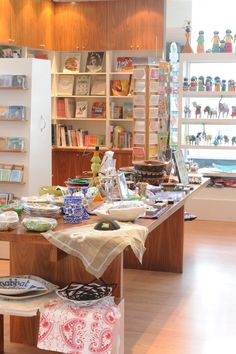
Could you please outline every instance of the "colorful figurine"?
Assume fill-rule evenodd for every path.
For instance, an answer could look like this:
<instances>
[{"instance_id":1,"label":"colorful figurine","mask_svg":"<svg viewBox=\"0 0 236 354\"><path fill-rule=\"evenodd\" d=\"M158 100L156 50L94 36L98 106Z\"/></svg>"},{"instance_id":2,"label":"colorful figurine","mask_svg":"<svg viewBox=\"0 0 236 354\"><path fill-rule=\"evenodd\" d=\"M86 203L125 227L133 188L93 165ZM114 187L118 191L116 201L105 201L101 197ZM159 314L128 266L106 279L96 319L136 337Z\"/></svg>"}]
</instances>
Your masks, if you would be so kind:
<instances>
[{"instance_id":1,"label":"colorful figurine","mask_svg":"<svg viewBox=\"0 0 236 354\"><path fill-rule=\"evenodd\" d=\"M232 106L232 111L231 115L232 117L236 117L236 106Z\"/></svg>"},{"instance_id":2,"label":"colorful figurine","mask_svg":"<svg viewBox=\"0 0 236 354\"><path fill-rule=\"evenodd\" d=\"M192 76L190 82L190 91L197 91L197 77L196 76Z\"/></svg>"},{"instance_id":3,"label":"colorful figurine","mask_svg":"<svg viewBox=\"0 0 236 354\"><path fill-rule=\"evenodd\" d=\"M200 30L202 31L199 31L199 35L197 39L197 53L204 53L204 31Z\"/></svg>"},{"instance_id":4,"label":"colorful figurine","mask_svg":"<svg viewBox=\"0 0 236 354\"><path fill-rule=\"evenodd\" d=\"M186 24L184 26L185 31L186 43L182 51L182 53L193 53L193 51L190 44L191 35L191 31L192 27L191 28L191 23L190 21L186 21Z\"/></svg>"},{"instance_id":5,"label":"colorful figurine","mask_svg":"<svg viewBox=\"0 0 236 354\"><path fill-rule=\"evenodd\" d=\"M220 52L220 40L219 33L218 31L214 31L214 35L212 39L213 44L212 47L212 51L213 53L217 53Z\"/></svg>"},{"instance_id":6,"label":"colorful figurine","mask_svg":"<svg viewBox=\"0 0 236 354\"><path fill-rule=\"evenodd\" d=\"M201 106L196 103L198 102L193 102L192 104L195 109L195 117L196 119L199 115L199 118L201 118Z\"/></svg>"},{"instance_id":7,"label":"colorful figurine","mask_svg":"<svg viewBox=\"0 0 236 354\"><path fill-rule=\"evenodd\" d=\"M221 83L221 91L226 92L227 87L226 82L226 80L222 80Z\"/></svg>"},{"instance_id":8,"label":"colorful figurine","mask_svg":"<svg viewBox=\"0 0 236 354\"><path fill-rule=\"evenodd\" d=\"M221 97L218 104L218 117L219 119L222 113L222 117L225 118L224 116L226 113L227 118L229 113L229 108L227 104L225 103L223 103L221 102L222 98L223 97Z\"/></svg>"},{"instance_id":9,"label":"colorful figurine","mask_svg":"<svg viewBox=\"0 0 236 354\"><path fill-rule=\"evenodd\" d=\"M222 54L225 50L225 41L224 40L220 40L220 51Z\"/></svg>"},{"instance_id":10,"label":"colorful figurine","mask_svg":"<svg viewBox=\"0 0 236 354\"><path fill-rule=\"evenodd\" d=\"M191 111L189 107L188 106L184 106L184 117L185 119L190 118L191 118Z\"/></svg>"},{"instance_id":11,"label":"colorful figurine","mask_svg":"<svg viewBox=\"0 0 236 354\"><path fill-rule=\"evenodd\" d=\"M225 44L224 48L224 52L228 53L232 53L233 49L232 47L232 43L234 40L234 39L231 33L232 33L232 31L228 29L226 30L226 34L224 38Z\"/></svg>"},{"instance_id":12,"label":"colorful figurine","mask_svg":"<svg viewBox=\"0 0 236 354\"><path fill-rule=\"evenodd\" d=\"M185 77L183 81L183 91L188 91L189 89L189 85L188 78Z\"/></svg>"},{"instance_id":13,"label":"colorful figurine","mask_svg":"<svg viewBox=\"0 0 236 354\"><path fill-rule=\"evenodd\" d=\"M198 91L204 91L205 90L204 77L203 76L199 76L198 81Z\"/></svg>"},{"instance_id":14,"label":"colorful figurine","mask_svg":"<svg viewBox=\"0 0 236 354\"><path fill-rule=\"evenodd\" d=\"M212 91L212 77L208 76L206 78L206 85L205 83L206 87L206 91Z\"/></svg>"},{"instance_id":15,"label":"colorful figurine","mask_svg":"<svg viewBox=\"0 0 236 354\"><path fill-rule=\"evenodd\" d=\"M220 76L219 78L218 76L214 78L215 90L215 91L220 92L221 90L221 81Z\"/></svg>"},{"instance_id":16,"label":"colorful figurine","mask_svg":"<svg viewBox=\"0 0 236 354\"><path fill-rule=\"evenodd\" d=\"M231 80L228 80L228 91L230 92L234 92L235 90L235 81L233 79L229 79Z\"/></svg>"}]
</instances>

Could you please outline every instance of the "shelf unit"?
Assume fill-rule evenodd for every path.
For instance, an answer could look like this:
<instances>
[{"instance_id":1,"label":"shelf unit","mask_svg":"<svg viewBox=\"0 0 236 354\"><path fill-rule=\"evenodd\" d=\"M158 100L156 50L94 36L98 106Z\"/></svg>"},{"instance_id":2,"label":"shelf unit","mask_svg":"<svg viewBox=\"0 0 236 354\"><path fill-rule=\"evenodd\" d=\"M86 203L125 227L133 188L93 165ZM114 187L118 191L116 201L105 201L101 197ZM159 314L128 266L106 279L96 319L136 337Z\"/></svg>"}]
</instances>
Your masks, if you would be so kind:
<instances>
[{"instance_id":1,"label":"shelf unit","mask_svg":"<svg viewBox=\"0 0 236 354\"><path fill-rule=\"evenodd\" d=\"M22 182L0 182L0 193L14 193L15 197L37 194L39 186L51 184L51 122L50 95L51 87L50 82L51 70L50 63L44 60L20 58L12 59L0 59L0 75L26 75L28 84L28 89L21 89L13 87L0 90L0 106L21 106L25 107L25 120L8 119L2 118L0 122L1 132L4 132L4 137L10 138L13 137L22 137L24 140L24 148L22 151L18 150L7 150L1 149L1 155L0 164L21 165L24 170L23 178Z\"/></svg>"},{"instance_id":2,"label":"shelf unit","mask_svg":"<svg viewBox=\"0 0 236 354\"><path fill-rule=\"evenodd\" d=\"M214 78L217 76L227 81L233 78L236 82L236 54L224 53L205 53L201 54L181 54L179 63L180 73L179 102L178 131L178 142L179 146L184 152L186 158L191 159L199 164L201 168L210 167L214 163L226 165L235 164L236 143L231 142L234 136L236 140L236 118L232 113L232 107L236 105L236 91L215 91ZM186 208L189 212L197 215L199 219L213 220L236 221L236 217L234 212L236 205L236 189L230 188L204 188L186 204ZM187 78L189 83L193 76L199 77L200 76L211 76L213 79L212 91L206 91L206 86L204 91L196 91L183 91L184 78ZM190 143L185 143L190 139L185 137L193 135L196 139L197 133L201 133L201 140ZM222 111L219 115L219 103L225 103L228 107L224 115ZM211 118L204 110L207 105L214 111ZM192 102L196 102L197 106L201 106L201 115L196 114L196 105ZM184 109L186 105L191 110L191 114L185 114ZM205 140L202 133L212 139ZM231 177L230 172L226 176ZM218 136L222 138L217 141Z\"/></svg>"}]
</instances>

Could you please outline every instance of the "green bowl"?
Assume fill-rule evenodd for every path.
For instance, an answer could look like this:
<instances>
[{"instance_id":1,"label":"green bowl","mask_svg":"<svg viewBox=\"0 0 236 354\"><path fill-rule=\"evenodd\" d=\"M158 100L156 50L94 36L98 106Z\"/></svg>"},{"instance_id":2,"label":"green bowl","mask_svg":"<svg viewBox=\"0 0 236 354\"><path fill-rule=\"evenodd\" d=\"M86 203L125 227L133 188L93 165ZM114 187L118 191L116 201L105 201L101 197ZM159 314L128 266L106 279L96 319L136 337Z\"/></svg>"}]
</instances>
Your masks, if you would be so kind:
<instances>
[{"instance_id":1,"label":"green bowl","mask_svg":"<svg viewBox=\"0 0 236 354\"><path fill-rule=\"evenodd\" d=\"M41 196L45 194L48 194L56 196L62 196L62 194L61 190L57 190L57 186L41 186L39 189L39 196Z\"/></svg>"}]
</instances>

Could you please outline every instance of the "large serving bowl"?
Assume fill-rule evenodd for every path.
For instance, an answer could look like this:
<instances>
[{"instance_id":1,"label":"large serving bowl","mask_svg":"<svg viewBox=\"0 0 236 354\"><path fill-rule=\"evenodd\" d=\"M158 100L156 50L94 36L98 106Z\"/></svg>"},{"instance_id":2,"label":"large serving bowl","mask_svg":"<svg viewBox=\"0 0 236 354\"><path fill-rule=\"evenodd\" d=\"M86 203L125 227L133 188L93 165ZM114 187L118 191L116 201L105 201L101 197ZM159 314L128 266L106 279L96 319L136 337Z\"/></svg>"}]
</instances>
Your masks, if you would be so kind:
<instances>
[{"instance_id":1,"label":"large serving bowl","mask_svg":"<svg viewBox=\"0 0 236 354\"><path fill-rule=\"evenodd\" d=\"M135 161L133 162L134 168L134 176L135 182L145 182L154 185L158 185L164 182L168 182L170 172L171 168L171 164L170 162L166 162L155 160L146 160L144 161Z\"/></svg>"},{"instance_id":2,"label":"large serving bowl","mask_svg":"<svg viewBox=\"0 0 236 354\"><path fill-rule=\"evenodd\" d=\"M160 172L158 173L163 172L163 171L166 167L168 164L168 162L164 162L156 160L146 160L142 161L133 161L134 169L139 171L156 172L154 173Z\"/></svg>"},{"instance_id":3,"label":"large serving bowl","mask_svg":"<svg viewBox=\"0 0 236 354\"><path fill-rule=\"evenodd\" d=\"M108 220L129 221L133 221L139 217L145 214L146 210L146 206L141 204L139 205L134 203L125 202L125 201L121 203L119 202L113 204L115 205L111 206L102 208L98 208L95 212L97 216L103 219Z\"/></svg>"}]
</instances>

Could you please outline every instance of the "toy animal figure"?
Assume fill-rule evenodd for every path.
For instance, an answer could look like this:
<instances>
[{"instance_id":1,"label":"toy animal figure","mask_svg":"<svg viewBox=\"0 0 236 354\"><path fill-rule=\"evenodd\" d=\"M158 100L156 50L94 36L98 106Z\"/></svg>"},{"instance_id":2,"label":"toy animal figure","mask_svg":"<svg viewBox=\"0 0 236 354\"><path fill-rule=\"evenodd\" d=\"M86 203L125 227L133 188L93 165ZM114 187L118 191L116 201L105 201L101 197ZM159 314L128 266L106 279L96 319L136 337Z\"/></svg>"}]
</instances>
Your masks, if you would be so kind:
<instances>
[{"instance_id":1,"label":"toy animal figure","mask_svg":"<svg viewBox=\"0 0 236 354\"><path fill-rule=\"evenodd\" d=\"M196 103L198 102L193 102L192 104L195 109L195 117L196 119L199 115L199 118L201 118L201 106Z\"/></svg>"},{"instance_id":2,"label":"toy animal figure","mask_svg":"<svg viewBox=\"0 0 236 354\"><path fill-rule=\"evenodd\" d=\"M199 145L201 141L202 133L200 132L198 132L195 138L195 144L198 145Z\"/></svg>"},{"instance_id":3,"label":"toy animal figure","mask_svg":"<svg viewBox=\"0 0 236 354\"><path fill-rule=\"evenodd\" d=\"M223 138L224 140L224 144L228 144L229 142L229 137L226 135L224 135Z\"/></svg>"},{"instance_id":4,"label":"toy animal figure","mask_svg":"<svg viewBox=\"0 0 236 354\"><path fill-rule=\"evenodd\" d=\"M217 117L217 110L213 108L209 107L211 106L207 106L205 107L203 112L206 113L207 113L207 118L213 118L214 116Z\"/></svg>"},{"instance_id":5,"label":"toy animal figure","mask_svg":"<svg viewBox=\"0 0 236 354\"><path fill-rule=\"evenodd\" d=\"M211 143L212 137L212 135L211 134L207 134L205 140L207 144Z\"/></svg>"},{"instance_id":6,"label":"toy animal figure","mask_svg":"<svg viewBox=\"0 0 236 354\"><path fill-rule=\"evenodd\" d=\"M186 144L191 144L195 143L196 139L197 138L193 135L186 135L185 138Z\"/></svg>"},{"instance_id":7,"label":"toy animal figure","mask_svg":"<svg viewBox=\"0 0 236 354\"><path fill-rule=\"evenodd\" d=\"M234 145L236 144L236 136L234 136L231 138L231 142L233 146Z\"/></svg>"},{"instance_id":8,"label":"toy animal figure","mask_svg":"<svg viewBox=\"0 0 236 354\"><path fill-rule=\"evenodd\" d=\"M214 145L217 146L221 144L223 140L223 136L219 134L215 137L215 138L213 142Z\"/></svg>"},{"instance_id":9,"label":"toy animal figure","mask_svg":"<svg viewBox=\"0 0 236 354\"><path fill-rule=\"evenodd\" d=\"M236 117L236 106L232 106L232 111L231 115L232 117Z\"/></svg>"},{"instance_id":10,"label":"toy animal figure","mask_svg":"<svg viewBox=\"0 0 236 354\"><path fill-rule=\"evenodd\" d=\"M221 113L223 118L224 118L225 113L227 117L229 113L229 108L227 104L225 103L223 103L221 102L222 98L222 96L220 100L219 99L218 110L218 118L220 118Z\"/></svg>"},{"instance_id":11,"label":"toy animal figure","mask_svg":"<svg viewBox=\"0 0 236 354\"><path fill-rule=\"evenodd\" d=\"M191 111L189 107L187 106L185 106L184 109L184 115L185 119L188 118L192 117L191 116Z\"/></svg>"}]
</instances>

